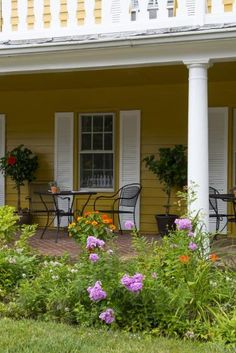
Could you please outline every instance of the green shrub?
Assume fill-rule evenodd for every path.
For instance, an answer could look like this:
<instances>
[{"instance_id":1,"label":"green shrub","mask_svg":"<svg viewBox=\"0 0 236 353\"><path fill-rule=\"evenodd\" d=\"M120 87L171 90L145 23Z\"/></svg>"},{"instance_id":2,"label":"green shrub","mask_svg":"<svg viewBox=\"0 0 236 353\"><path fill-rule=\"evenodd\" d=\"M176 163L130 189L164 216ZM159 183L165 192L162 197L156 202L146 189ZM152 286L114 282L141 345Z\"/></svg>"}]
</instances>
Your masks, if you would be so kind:
<instances>
[{"instance_id":1,"label":"green shrub","mask_svg":"<svg viewBox=\"0 0 236 353\"><path fill-rule=\"evenodd\" d=\"M71 263L68 257L57 259L35 256L27 246L27 238L31 234L29 228L23 229L23 234L13 247L3 246L0 253L0 265L2 270L0 274L1 298L0 312L2 316L8 316L16 318L31 318L43 320L52 320L84 326L100 327L106 325L134 332L142 331L162 335L194 340L217 341L231 345L235 344L236 273L224 266L217 254L207 254L204 247L206 235L196 228L194 235L192 221L188 219L177 220L177 229L160 243L149 242L134 231L132 245L137 255L125 261L118 255L111 240L104 242L84 232L82 252L77 263Z\"/></svg>"}]
</instances>

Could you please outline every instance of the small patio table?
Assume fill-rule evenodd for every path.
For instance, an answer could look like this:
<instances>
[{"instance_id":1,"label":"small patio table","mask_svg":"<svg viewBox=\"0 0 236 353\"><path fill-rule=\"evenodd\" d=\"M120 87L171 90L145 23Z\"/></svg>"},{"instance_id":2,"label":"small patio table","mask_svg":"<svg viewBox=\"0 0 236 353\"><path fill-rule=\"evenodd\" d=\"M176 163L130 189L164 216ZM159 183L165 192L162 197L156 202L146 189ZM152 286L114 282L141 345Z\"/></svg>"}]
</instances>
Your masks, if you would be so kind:
<instances>
[{"instance_id":1,"label":"small patio table","mask_svg":"<svg viewBox=\"0 0 236 353\"><path fill-rule=\"evenodd\" d=\"M52 211L48 206L45 197L52 197L54 208L53 212L54 216L54 220L56 218L57 222L57 226L56 243L58 240L59 230L60 228L61 218L66 216L69 222L75 217L75 213L73 209L75 198L77 196L88 196L80 211L79 210L79 214L83 215L85 209L92 195L96 195L98 192L85 190L69 191L65 190L60 192L52 193L51 191L43 192L35 192L35 194L39 195L40 199L44 206L46 211L47 217L47 221L42 233L40 238L42 238L49 225L53 222L49 223L50 213L51 215ZM59 205L59 200L67 200L68 204L67 205L67 211L63 210Z\"/></svg>"}]
</instances>

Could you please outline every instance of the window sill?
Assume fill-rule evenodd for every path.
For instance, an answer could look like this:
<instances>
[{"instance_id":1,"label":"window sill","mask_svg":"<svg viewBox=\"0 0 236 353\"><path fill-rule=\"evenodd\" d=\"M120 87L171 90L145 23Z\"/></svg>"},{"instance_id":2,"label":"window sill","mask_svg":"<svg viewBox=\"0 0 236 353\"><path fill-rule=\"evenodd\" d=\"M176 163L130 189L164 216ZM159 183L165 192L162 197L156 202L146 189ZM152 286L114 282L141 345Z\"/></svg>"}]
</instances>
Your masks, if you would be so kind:
<instances>
[{"instance_id":1,"label":"window sill","mask_svg":"<svg viewBox=\"0 0 236 353\"><path fill-rule=\"evenodd\" d=\"M91 191L98 192L98 193L102 192L105 193L103 192L111 193L109 192L114 192L114 188L108 188L110 189L106 188L81 188L78 190L83 191Z\"/></svg>"}]
</instances>

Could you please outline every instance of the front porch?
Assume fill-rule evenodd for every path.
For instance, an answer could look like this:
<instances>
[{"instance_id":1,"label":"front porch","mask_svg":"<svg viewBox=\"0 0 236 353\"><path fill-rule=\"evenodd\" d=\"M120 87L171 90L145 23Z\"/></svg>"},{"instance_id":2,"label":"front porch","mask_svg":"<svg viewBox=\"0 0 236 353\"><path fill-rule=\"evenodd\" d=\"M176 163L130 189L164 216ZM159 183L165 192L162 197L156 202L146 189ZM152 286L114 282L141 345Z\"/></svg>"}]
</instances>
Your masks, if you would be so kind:
<instances>
[{"instance_id":1,"label":"front porch","mask_svg":"<svg viewBox=\"0 0 236 353\"><path fill-rule=\"evenodd\" d=\"M145 156L157 153L159 147L180 144L187 145L188 135L188 69L185 65L159 66L138 68L101 70L93 71L84 71L3 76L0 77L1 91L0 104L1 112L5 114L5 133L6 149L10 150L19 144L24 144L39 156L39 168L37 174L37 180L47 182L55 179L55 161L57 157L55 146L55 112L68 112L74 129L70 134L70 149L67 153L65 159L69 166L66 170L66 174L72 182L71 187L75 190L81 187L80 172L80 133L79 118L80 114L109 113L114 114L114 189L118 189L121 181L122 142L121 137L121 111L139 111L140 117L140 137L134 133L139 151L134 178L138 176L143 187L140 202L140 228L143 233L156 233L154 214L163 212L165 197L159 182L145 167L142 161ZM214 115L209 116L210 164L210 183L225 192L235 185L235 114L236 66L234 62L214 64L209 70L208 85L208 106L223 109L223 115ZM16 205L16 194L12 184L9 180L6 185L5 204ZM199 141L203 131L195 128L195 153L203 147ZM29 194L26 186L22 194L23 198ZM196 175L201 168L201 164L196 168ZM177 211L173 201L173 212ZM207 192L203 197L208 201ZM24 207L29 206L25 200ZM62 128L62 134L67 124ZM91 202L88 210L92 209ZM228 230L234 234L233 229ZM191 161L196 164L196 159Z\"/></svg>"}]
</instances>

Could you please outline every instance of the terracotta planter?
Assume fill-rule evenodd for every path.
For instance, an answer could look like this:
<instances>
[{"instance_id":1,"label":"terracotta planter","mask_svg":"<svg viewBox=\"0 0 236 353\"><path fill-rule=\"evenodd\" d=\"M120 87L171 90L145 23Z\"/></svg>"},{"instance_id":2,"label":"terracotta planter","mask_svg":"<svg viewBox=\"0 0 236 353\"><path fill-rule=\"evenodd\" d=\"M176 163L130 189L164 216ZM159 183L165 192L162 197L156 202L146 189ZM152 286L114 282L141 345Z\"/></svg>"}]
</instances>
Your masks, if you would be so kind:
<instances>
[{"instance_id":1,"label":"terracotta planter","mask_svg":"<svg viewBox=\"0 0 236 353\"><path fill-rule=\"evenodd\" d=\"M58 188L55 186L51 186L51 192L53 193L57 193L58 192Z\"/></svg>"},{"instance_id":2,"label":"terracotta planter","mask_svg":"<svg viewBox=\"0 0 236 353\"><path fill-rule=\"evenodd\" d=\"M174 222L176 218L180 217L179 216L174 214L168 214L170 215L162 214L157 214L155 216L158 228L158 231L159 233L162 237L169 234L168 233L172 230L176 230L176 226Z\"/></svg>"}]
</instances>

